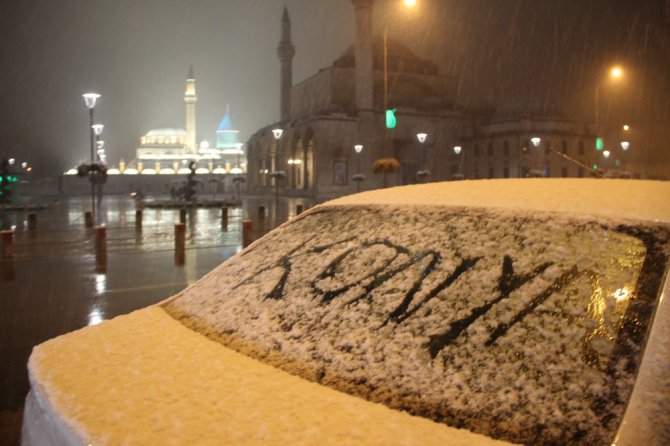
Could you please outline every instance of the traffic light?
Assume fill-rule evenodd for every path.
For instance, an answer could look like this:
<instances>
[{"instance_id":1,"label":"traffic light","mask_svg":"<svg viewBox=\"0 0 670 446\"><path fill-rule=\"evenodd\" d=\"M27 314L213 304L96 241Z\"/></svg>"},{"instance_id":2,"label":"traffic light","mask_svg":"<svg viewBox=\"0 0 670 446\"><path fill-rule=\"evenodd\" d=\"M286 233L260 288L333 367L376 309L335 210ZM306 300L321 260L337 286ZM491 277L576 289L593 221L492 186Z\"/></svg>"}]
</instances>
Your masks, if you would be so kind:
<instances>
[{"instance_id":1,"label":"traffic light","mask_svg":"<svg viewBox=\"0 0 670 446\"><path fill-rule=\"evenodd\" d=\"M601 137L597 137L596 139L595 146L597 151L599 151L603 150L604 146L603 138Z\"/></svg>"},{"instance_id":2,"label":"traffic light","mask_svg":"<svg viewBox=\"0 0 670 446\"><path fill-rule=\"evenodd\" d=\"M8 164L4 163L0 168L0 203L8 203L11 201L12 191L10 187L18 182L18 177L15 175L10 175L9 173Z\"/></svg>"},{"instance_id":3,"label":"traffic light","mask_svg":"<svg viewBox=\"0 0 670 446\"><path fill-rule=\"evenodd\" d=\"M386 128L388 129L392 129L396 127L397 122L395 114L396 109L387 109L386 112Z\"/></svg>"}]
</instances>

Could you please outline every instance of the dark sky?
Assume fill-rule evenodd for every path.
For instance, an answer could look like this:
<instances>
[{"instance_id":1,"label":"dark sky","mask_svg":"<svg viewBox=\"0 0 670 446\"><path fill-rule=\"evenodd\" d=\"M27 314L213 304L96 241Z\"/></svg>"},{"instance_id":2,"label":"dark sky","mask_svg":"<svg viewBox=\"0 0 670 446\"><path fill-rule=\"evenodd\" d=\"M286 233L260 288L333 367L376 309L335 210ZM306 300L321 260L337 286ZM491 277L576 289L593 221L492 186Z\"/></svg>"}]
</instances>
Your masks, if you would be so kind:
<instances>
[{"instance_id":1,"label":"dark sky","mask_svg":"<svg viewBox=\"0 0 670 446\"><path fill-rule=\"evenodd\" d=\"M184 127L183 93L189 64L193 63L199 100L197 105L198 139L214 141L216 128L229 103L233 120L244 142L258 128L278 118L278 64L276 54L282 8L289 7L296 54L294 61L294 82L299 82L327 66L353 42L355 16L349 0L0 0L0 99L0 157L12 156L35 164L38 175L53 174L88 158L88 118L81 94L91 89L103 95L96 109L96 120L105 124L104 137L110 162L116 164L121 156L130 161L141 136L154 127ZM398 0L377 0L376 26L378 31L385 20L391 33L423 57L435 60L443 72L459 77L459 101L469 107L488 102L508 109L557 108L573 119L592 119L595 85L603 81L607 67L616 62L625 66L627 78L617 87L601 84L603 115L613 123L624 120L633 125L643 143L661 154L670 135L670 79L667 70L670 54L663 0L418 0L420 8L411 13L387 13Z\"/></svg>"}]
</instances>

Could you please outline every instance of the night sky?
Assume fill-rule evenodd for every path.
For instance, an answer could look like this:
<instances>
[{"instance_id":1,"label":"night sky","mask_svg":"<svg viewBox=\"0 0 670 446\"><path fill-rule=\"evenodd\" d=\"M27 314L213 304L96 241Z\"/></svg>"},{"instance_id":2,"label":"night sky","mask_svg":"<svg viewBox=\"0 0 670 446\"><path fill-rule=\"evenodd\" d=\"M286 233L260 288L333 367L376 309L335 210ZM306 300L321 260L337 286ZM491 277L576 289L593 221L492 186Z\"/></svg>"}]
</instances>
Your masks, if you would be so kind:
<instances>
[{"instance_id":1,"label":"night sky","mask_svg":"<svg viewBox=\"0 0 670 446\"><path fill-rule=\"evenodd\" d=\"M0 98L0 158L13 157L35 164L36 176L54 175L86 159L89 153L88 115L81 94L90 90L103 94L96 108L96 121L105 124L104 139L109 161L115 165L121 157L132 160L141 135L156 127L184 127L183 95L189 64L194 66L198 96L197 111L198 140L214 141L216 129L229 103L233 121L243 142L260 127L278 119L278 62L276 54L283 5L289 8L296 54L294 61L294 84L326 67L354 42L354 14L349 0L0 0ZM436 60L442 72L459 78L459 102L469 108L495 103L500 109L522 111L556 109L573 119L593 120L595 86L601 82L601 116L611 128L625 122L631 125L646 160L670 159L670 74L670 41L664 0L418 0L419 9L407 14L391 7L399 0L377 0L376 27L379 33L386 22L391 36L409 46L421 57ZM626 79L617 86L606 83L606 69L616 62L625 67Z\"/></svg>"}]
</instances>

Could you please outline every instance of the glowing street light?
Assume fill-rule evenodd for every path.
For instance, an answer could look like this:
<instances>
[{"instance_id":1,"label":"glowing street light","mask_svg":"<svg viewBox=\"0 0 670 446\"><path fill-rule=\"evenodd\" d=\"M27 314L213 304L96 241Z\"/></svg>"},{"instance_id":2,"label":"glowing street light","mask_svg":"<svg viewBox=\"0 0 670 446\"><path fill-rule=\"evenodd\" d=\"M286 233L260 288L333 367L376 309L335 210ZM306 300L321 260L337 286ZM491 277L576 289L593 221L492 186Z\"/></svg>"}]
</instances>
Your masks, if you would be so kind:
<instances>
[{"instance_id":1,"label":"glowing street light","mask_svg":"<svg viewBox=\"0 0 670 446\"><path fill-rule=\"evenodd\" d=\"M417 172L417 177L421 178L429 175L429 171L425 168L426 160L426 151L422 148L422 152L421 154L422 158L421 165L423 169ZM421 132L416 134L417 139L421 146L423 146L427 139L427 133Z\"/></svg>"},{"instance_id":2,"label":"glowing street light","mask_svg":"<svg viewBox=\"0 0 670 446\"><path fill-rule=\"evenodd\" d=\"M462 147L458 145L457 145L453 147L453 150L456 155L459 155L461 153L462 149Z\"/></svg>"},{"instance_id":3,"label":"glowing street light","mask_svg":"<svg viewBox=\"0 0 670 446\"><path fill-rule=\"evenodd\" d=\"M279 180L285 175L283 171L277 170L279 165L279 141L283 134L283 129L279 128L274 128L272 132L275 142L275 153L273 161L272 171L269 176L274 180L275 194L275 211L278 211L278 198Z\"/></svg>"},{"instance_id":4,"label":"glowing street light","mask_svg":"<svg viewBox=\"0 0 670 446\"><path fill-rule=\"evenodd\" d=\"M622 149L625 151L627 151L629 149L630 145L631 144L627 141L622 141L620 144Z\"/></svg>"},{"instance_id":5,"label":"glowing street light","mask_svg":"<svg viewBox=\"0 0 670 446\"><path fill-rule=\"evenodd\" d=\"M611 153L609 150L604 150L603 153L604 158L606 158L606 159L610 157Z\"/></svg>"},{"instance_id":6,"label":"glowing street light","mask_svg":"<svg viewBox=\"0 0 670 446\"><path fill-rule=\"evenodd\" d=\"M94 123L94 109L97 101L102 95L92 92L82 94L85 101L85 105L89 110L89 116L90 122L89 126L90 138L90 152L91 164L88 169L89 179L91 183L91 204L92 208L91 212L92 222L95 226L95 205L96 187L94 174L92 169L95 162L95 142L96 138L102 130L102 127L97 131Z\"/></svg>"},{"instance_id":7,"label":"glowing street light","mask_svg":"<svg viewBox=\"0 0 670 446\"><path fill-rule=\"evenodd\" d=\"M628 131L630 130L630 126L626 124L625 123L622 127L623 131L627 132Z\"/></svg>"},{"instance_id":8,"label":"glowing street light","mask_svg":"<svg viewBox=\"0 0 670 446\"><path fill-rule=\"evenodd\" d=\"M596 86L595 93L595 106L594 104L595 112L595 123L596 137L599 137L600 130L599 113L599 94L600 88L603 82L598 82ZM615 66L610 69L608 78L612 80L617 80L623 77L624 73L622 68L619 66Z\"/></svg>"},{"instance_id":9,"label":"glowing street light","mask_svg":"<svg viewBox=\"0 0 670 446\"><path fill-rule=\"evenodd\" d=\"M354 151L356 152L357 156L356 155L357 161L357 174L352 177L352 180L356 182L357 188L357 192L361 191L360 190L360 182L364 180L364 176L360 171L360 155L362 151L364 146L361 144L355 144L354 147Z\"/></svg>"},{"instance_id":10,"label":"glowing street light","mask_svg":"<svg viewBox=\"0 0 670 446\"><path fill-rule=\"evenodd\" d=\"M388 23L384 22L383 43L383 87L384 111L386 115L386 122L387 124L384 130L384 144L383 149L386 154L388 147L388 128L395 128L396 122L395 109L389 109L388 98ZM404 0L405 7L412 8L416 6L417 0Z\"/></svg>"},{"instance_id":11,"label":"glowing street light","mask_svg":"<svg viewBox=\"0 0 670 446\"><path fill-rule=\"evenodd\" d=\"M539 146L541 142L541 138L537 137L531 137L530 140L534 147L539 147Z\"/></svg>"}]
</instances>

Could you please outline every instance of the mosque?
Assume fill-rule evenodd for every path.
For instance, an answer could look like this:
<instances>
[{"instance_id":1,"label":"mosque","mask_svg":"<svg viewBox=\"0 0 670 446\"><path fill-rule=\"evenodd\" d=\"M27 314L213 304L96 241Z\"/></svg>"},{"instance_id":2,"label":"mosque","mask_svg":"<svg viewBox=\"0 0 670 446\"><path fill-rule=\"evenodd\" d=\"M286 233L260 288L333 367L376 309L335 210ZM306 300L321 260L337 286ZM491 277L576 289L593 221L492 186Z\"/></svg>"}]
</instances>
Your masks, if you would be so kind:
<instances>
[{"instance_id":1,"label":"mosque","mask_svg":"<svg viewBox=\"0 0 670 446\"><path fill-rule=\"evenodd\" d=\"M186 82L186 88L184 97L185 107L185 129L168 127L153 129L140 138L140 144L136 151L136 158L127 163L122 159L117 167L108 169L108 175L181 175L190 173L190 163L195 162L197 174L243 174L246 169L246 158L243 148L244 144L239 142L239 131L234 129L228 105L216 133L216 144L213 148L205 139L197 144L196 131L196 108L197 98L194 73L191 65Z\"/></svg>"},{"instance_id":2,"label":"mosque","mask_svg":"<svg viewBox=\"0 0 670 446\"><path fill-rule=\"evenodd\" d=\"M595 132L591 125L570 120L560 114L546 109L514 111L502 107L484 111L467 110L458 103L457 88L458 78L441 73L433 62L422 59L398 41L374 35L372 23L374 0L352 0L356 29L355 43L330 65L312 76L294 85L292 79L292 63L296 50L291 38L291 22L287 8L282 13L280 38L277 49L280 67L279 89L280 105L279 121L256 131L247 142L248 171L246 188L253 193L275 193L324 199L387 185L396 185L420 182L464 179L542 176L589 176L596 156L595 147Z\"/></svg>"}]
</instances>

